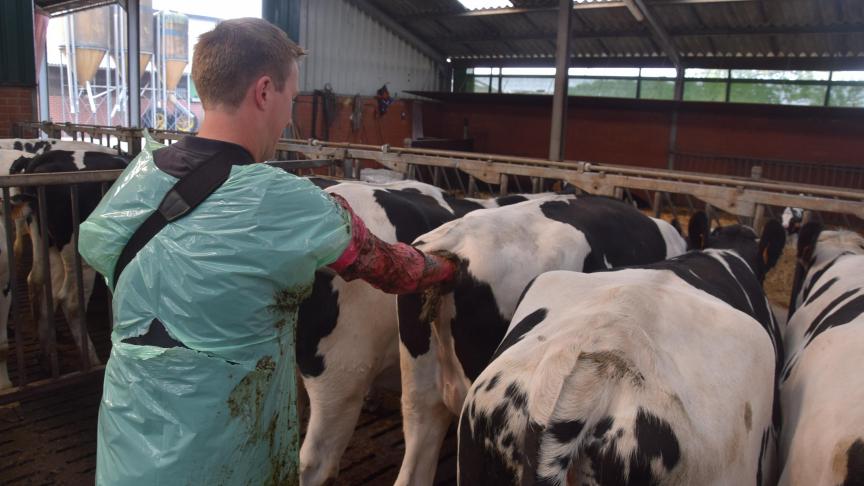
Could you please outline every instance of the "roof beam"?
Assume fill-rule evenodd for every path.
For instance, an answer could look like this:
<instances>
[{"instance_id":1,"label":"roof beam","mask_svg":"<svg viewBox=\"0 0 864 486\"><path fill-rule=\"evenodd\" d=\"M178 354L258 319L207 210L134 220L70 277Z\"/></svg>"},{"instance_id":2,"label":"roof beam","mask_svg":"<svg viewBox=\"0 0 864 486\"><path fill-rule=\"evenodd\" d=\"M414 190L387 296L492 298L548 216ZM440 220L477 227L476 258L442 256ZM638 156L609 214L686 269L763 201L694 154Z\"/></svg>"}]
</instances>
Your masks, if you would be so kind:
<instances>
[{"instance_id":1,"label":"roof beam","mask_svg":"<svg viewBox=\"0 0 864 486\"><path fill-rule=\"evenodd\" d=\"M522 14L540 12L558 12L558 7L539 7L533 8L508 7L504 8L497 8L473 10L456 10L440 12L434 12L405 15L398 18L403 22L411 22L432 19L459 17L481 17ZM574 3L573 10L617 8L625 7L623 0L606 2Z\"/></svg>"},{"instance_id":2,"label":"roof beam","mask_svg":"<svg viewBox=\"0 0 864 486\"><path fill-rule=\"evenodd\" d=\"M446 63L446 58L443 53L432 47L407 29L398 22L372 4L367 0L347 0L348 3L354 6L380 23L425 55L429 57L440 64Z\"/></svg>"},{"instance_id":3,"label":"roof beam","mask_svg":"<svg viewBox=\"0 0 864 486\"><path fill-rule=\"evenodd\" d=\"M653 0L648 3L652 6L657 5L690 5L705 4L728 3L738 3L760 1L758 0Z\"/></svg>"},{"instance_id":4,"label":"roof beam","mask_svg":"<svg viewBox=\"0 0 864 486\"><path fill-rule=\"evenodd\" d=\"M631 13L638 22L646 21L654 35L654 38L669 58L675 68L680 69L682 66L680 57L677 48L671 38L667 33L664 28L647 8L643 0L625 0Z\"/></svg>"},{"instance_id":5,"label":"roof beam","mask_svg":"<svg viewBox=\"0 0 864 486\"><path fill-rule=\"evenodd\" d=\"M821 34L864 33L864 23L825 26L779 26L739 29L710 28L694 30L670 30L666 33L671 37L747 36L759 36ZM650 31L646 29L638 30L612 31L591 31L573 32L570 38L577 39L636 37L650 36ZM437 42L484 42L505 40L502 36L478 36L454 36L440 37L433 40ZM533 40L555 40L555 33L548 33L540 34L532 33L524 35L506 37L506 40L514 41Z\"/></svg>"},{"instance_id":6,"label":"roof beam","mask_svg":"<svg viewBox=\"0 0 864 486\"><path fill-rule=\"evenodd\" d=\"M864 56L831 56L819 57L801 56L797 57L787 56L762 57L728 56L693 56L682 58L683 67L688 68L803 70L864 70ZM570 67L672 67L671 62L664 56L649 56L635 55L612 57L614 56L580 56L571 54ZM480 55L472 58L457 57L452 60L454 66L465 67L483 66L518 67L554 67L554 59L551 55L544 57L501 57Z\"/></svg>"},{"instance_id":7,"label":"roof beam","mask_svg":"<svg viewBox=\"0 0 864 486\"><path fill-rule=\"evenodd\" d=\"M522 7L507 7L505 8L498 8L474 10L456 10L420 13L400 16L398 20L402 22L413 22L432 19L459 17L473 17L511 15L539 12L558 12L558 7L538 7L534 8ZM648 5L684 5L753 2L758 0L653 0ZM618 1L573 3L573 10L585 10L619 8L626 8L626 0Z\"/></svg>"}]
</instances>

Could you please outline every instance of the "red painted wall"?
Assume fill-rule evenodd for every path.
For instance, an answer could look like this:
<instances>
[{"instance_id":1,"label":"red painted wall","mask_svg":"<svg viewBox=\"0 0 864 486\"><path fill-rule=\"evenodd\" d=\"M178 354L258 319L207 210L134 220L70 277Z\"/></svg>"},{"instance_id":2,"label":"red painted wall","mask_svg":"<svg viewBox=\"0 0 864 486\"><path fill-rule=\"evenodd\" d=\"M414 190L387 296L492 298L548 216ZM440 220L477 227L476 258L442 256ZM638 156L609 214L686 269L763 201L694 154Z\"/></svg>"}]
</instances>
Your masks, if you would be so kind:
<instances>
[{"instance_id":1,"label":"red painted wall","mask_svg":"<svg viewBox=\"0 0 864 486\"><path fill-rule=\"evenodd\" d=\"M714 103L681 103L679 107L677 151L743 157L858 165L864 164L864 110L855 109L749 105ZM579 98L571 98L568 111L566 159L666 168L671 120L676 103L661 101ZM427 136L462 138L464 123L467 119L469 136L474 138L476 151L546 158L548 154L551 110L551 101L548 97L484 96L471 95L437 103L423 103L424 130Z\"/></svg>"},{"instance_id":2,"label":"red painted wall","mask_svg":"<svg viewBox=\"0 0 864 486\"><path fill-rule=\"evenodd\" d=\"M405 138L412 138L412 108L410 100L395 100L384 115L377 114L377 101L371 97L360 97L362 109L361 126L356 132L352 128L353 97L337 97L334 121L330 128L329 141L350 142L361 144L403 146ZM295 125L302 139L310 138L312 130L312 108L313 104L311 95L299 95L295 104ZM323 128L324 124L321 100L319 98L316 137L324 141Z\"/></svg>"},{"instance_id":3,"label":"red painted wall","mask_svg":"<svg viewBox=\"0 0 864 486\"><path fill-rule=\"evenodd\" d=\"M11 138L13 135L13 123L23 121L31 121L35 119L35 90L32 88L10 87L0 87L0 138Z\"/></svg>"},{"instance_id":4,"label":"red painted wall","mask_svg":"<svg viewBox=\"0 0 864 486\"><path fill-rule=\"evenodd\" d=\"M864 165L864 110L852 109L820 109L811 111L805 108L777 113L768 106L761 113L757 110L741 113L714 113L705 109L683 112L679 118L678 150L684 152L715 153L760 158L857 165Z\"/></svg>"}]
</instances>

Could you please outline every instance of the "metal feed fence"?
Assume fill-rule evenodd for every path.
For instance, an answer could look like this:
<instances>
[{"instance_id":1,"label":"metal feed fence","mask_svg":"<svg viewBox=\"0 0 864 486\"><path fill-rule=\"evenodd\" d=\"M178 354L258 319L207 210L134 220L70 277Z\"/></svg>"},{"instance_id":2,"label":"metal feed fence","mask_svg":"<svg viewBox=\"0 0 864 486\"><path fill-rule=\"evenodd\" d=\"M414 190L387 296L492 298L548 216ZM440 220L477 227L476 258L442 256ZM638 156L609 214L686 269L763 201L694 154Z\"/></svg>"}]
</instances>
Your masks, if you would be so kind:
<instances>
[{"instance_id":1,"label":"metal feed fence","mask_svg":"<svg viewBox=\"0 0 864 486\"><path fill-rule=\"evenodd\" d=\"M648 206L657 214L664 210L716 208L744 222L753 223L760 215L777 216L787 207L800 207L817 213L815 217L851 226L861 226L862 167L831 164L821 164L685 153L676 154L676 170L653 169L586 162L553 162L541 159L416 148L406 148L284 139L277 146L281 158L298 158L302 156L318 160L339 159L326 166L327 174L359 179L360 160L371 160L408 177L436 185L459 195L484 195L538 192L563 189L568 184L583 192L604 194L638 201L643 207ZM129 147L141 146L142 130L115 127L27 122L17 125L21 132L56 134L65 133L76 140L101 139L126 141ZM171 143L188 134L182 132L150 131L155 140Z\"/></svg>"},{"instance_id":2,"label":"metal feed fence","mask_svg":"<svg viewBox=\"0 0 864 486\"><path fill-rule=\"evenodd\" d=\"M120 170L59 173L0 175L0 189L3 199L3 226L6 232L6 257L9 270L11 309L6 331L14 329L14 352L9 354L4 346L0 346L0 358L15 366L11 377L13 387L0 391L0 405L12 402L96 376L104 370L104 365L91 362L90 342L87 338L93 329L88 323L84 278L84 266L77 248L79 224L84 217L79 212L82 190L92 190L95 184L102 196L123 171ZM72 223L72 255L71 274L64 277L73 281L74 296L63 296L76 299L71 307L78 310L67 323L77 349L77 365L61 362L57 344L58 330L62 328L62 320L57 319L54 312L58 298L52 285L53 280L51 259L60 256L47 244L48 226L51 209L45 192L49 188L68 192ZM15 251L15 240L24 236L16 233L16 222L11 198L14 194L27 190L35 195L36 214L34 218L40 238L31 238L34 262L39 261L41 265L30 269ZM346 162L335 158L320 159L282 160L267 163L290 172L298 173L324 169L335 174L335 166L345 167ZM28 287L29 293L19 285L20 272L34 272L32 280L41 280L42 285ZM27 338L28 331L36 317L38 346L33 346L32 339ZM29 304L39 305L40 309L31 320L28 315ZM105 311L108 323L112 322L110 296ZM105 142L118 140L113 135L100 137Z\"/></svg>"}]
</instances>

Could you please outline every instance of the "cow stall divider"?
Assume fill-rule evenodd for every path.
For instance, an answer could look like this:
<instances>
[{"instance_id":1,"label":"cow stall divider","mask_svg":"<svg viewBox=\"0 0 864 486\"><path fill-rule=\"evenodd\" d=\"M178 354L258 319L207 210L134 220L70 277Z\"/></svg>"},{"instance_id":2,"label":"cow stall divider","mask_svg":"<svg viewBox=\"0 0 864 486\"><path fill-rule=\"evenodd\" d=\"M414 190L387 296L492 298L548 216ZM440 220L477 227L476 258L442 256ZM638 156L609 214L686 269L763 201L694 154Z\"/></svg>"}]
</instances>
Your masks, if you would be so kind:
<instances>
[{"instance_id":1,"label":"cow stall divider","mask_svg":"<svg viewBox=\"0 0 864 486\"><path fill-rule=\"evenodd\" d=\"M83 263L78 248L79 225L83 215L79 215L81 184L99 184L103 196L122 170L90 171L4 175L0 176L0 189L2 193L3 224L6 232L5 244L8 251L0 257L5 258L9 268L9 295L11 307L5 332L14 327L14 354L0 348L0 358L8 361L15 360L16 373L12 377L12 387L0 391L0 406L86 380L99 378L104 371L104 365L91 362L88 336L92 330L87 321ZM61 366L57 344L58 320L55 320L55 302L58 298L52 285L52 276L51 253L47 240L49 214L51 210L47 203L46 189L53 186L68 187L72 216L72 275L65 276L74 280L75 302L78 312L67 322L77 348L78 366ZM28 352L25 337L30 327L28 298L17 283L22 271L26 271L13 250L16 240L13 201L15 192L26 188L34 190L37 213L35 217L41 242L33 245L33 261L39 259L42 263L38 269L43 285L30 290L39 292L34 300L40 307L37 337L39 344ZM266 163L294 173L329 168L335 165L343 165L343 161L331 158L325 159L279 160ZM29 376L27 364L37 352L43 373L37 372L32 374L41 376ZM113 322L109 291L106 313L108 323Z\"/></svg>"}]
</instances>

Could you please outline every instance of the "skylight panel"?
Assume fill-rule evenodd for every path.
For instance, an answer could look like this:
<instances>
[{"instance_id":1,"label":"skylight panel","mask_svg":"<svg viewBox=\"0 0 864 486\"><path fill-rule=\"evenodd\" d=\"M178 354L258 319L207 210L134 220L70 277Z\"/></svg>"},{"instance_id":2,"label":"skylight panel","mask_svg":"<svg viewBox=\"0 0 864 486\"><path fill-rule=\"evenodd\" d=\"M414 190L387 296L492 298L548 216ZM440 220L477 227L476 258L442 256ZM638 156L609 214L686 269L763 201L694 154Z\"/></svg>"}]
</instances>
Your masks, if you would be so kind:
<instances>
[{"instance_id":1,"label":"skylight panel","mask_svg":"<svg viewBox=\"0 0 864 486\"><path fill-rule=\"evenodd\" d=\"M508 0L458 0L467 10L476 10L500 8L504 8L513 7L513 4Z\"/></svg>"}]
</instances>

